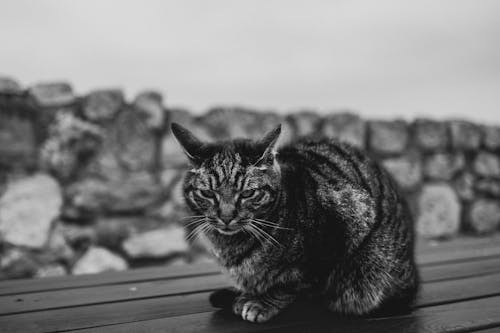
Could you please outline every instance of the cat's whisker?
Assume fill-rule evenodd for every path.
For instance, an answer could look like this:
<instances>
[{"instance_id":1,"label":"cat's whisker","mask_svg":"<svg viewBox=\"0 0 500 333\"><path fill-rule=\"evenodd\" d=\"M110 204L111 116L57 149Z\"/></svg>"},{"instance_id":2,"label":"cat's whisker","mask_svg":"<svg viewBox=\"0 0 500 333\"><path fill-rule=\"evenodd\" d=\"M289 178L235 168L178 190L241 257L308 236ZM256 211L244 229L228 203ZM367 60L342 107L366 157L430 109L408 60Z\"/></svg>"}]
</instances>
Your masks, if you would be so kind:
<instances>
[{"instance_id":1,"label":"cat's whisker","mask_svg":"<svg viewBox=\"0 0 500 333\"><path fill-rule=\"evenodd\" d=\"M208 225L210 224L206 222L202 222L202 223L194 228L186 237L186 241L190 241L191 240L206 228L207 224Z\"/></svg>"},{"instance_id":2,"label":"cat's whisker","mask_svg":"<svg viewBox=\"0 0 500 333\"><path fill-rule=\"evenodd\" d=\"M254 224L249 224L254 231L258 234L264 239L274 246L281 247L282 245L272 236L261 228Z\"/></svg>"},{"instance_id":3,"label":"cat's whisker","mask_svg":"<svg viewBox=\"0 0 500 333\"><path fill-rule=\"evenodd\" d=\"M205 216L204 218L201 218L190 222L184 225L184 227L186 227L199 223L201 223L207 220Z\"/></svg>"},{"instance_id":4,"label":"cat's whisker","mask_svg":"<svg viewBox=\"0 0 500 333\"><path fill-rule=\"evenodd\" d=\"M257 239L260 244L263 245L265 244L265 242L259 234L255 232L254 227L251 225L249 224L247 225L248 229L244 227L244 230L248 231L253 237Z\"/></svg>"},{"instance_id":5,"label":"cat's whisker","mask_svg":"<svg viewBox=\"0 0 500 333\"><path fill-rule=\"evenodd\" d=\"M291 228L283 227L277 224L273 223L263 222L262 220L258 220L252 219L251 221L254 223L261 225L266 226L273 228L285 230L294 230Z\"/></svg>"}]
</instances>

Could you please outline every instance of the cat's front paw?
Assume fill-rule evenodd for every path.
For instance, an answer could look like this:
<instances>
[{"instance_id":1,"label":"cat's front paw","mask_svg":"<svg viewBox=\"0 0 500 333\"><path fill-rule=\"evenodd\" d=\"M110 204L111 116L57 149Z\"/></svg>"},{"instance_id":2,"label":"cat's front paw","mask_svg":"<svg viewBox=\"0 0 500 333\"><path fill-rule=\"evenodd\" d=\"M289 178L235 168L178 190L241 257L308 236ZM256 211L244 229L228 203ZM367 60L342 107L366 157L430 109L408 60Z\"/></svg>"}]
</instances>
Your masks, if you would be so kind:
<instances>
[{"instance_id":1,"label":"cat's front paw","mask_svg":"<svg viewBox=\"0 0 500 333\"><path fill-rule=\"evenodd\" d=\"M243 296L237 298L233 304L233 311L236 315L240 316L245 320L252 322L261 323L268 321L278 313L279 309L271 305L266 304L257 299L253 299Z\"/></svg>"}]
</instances>

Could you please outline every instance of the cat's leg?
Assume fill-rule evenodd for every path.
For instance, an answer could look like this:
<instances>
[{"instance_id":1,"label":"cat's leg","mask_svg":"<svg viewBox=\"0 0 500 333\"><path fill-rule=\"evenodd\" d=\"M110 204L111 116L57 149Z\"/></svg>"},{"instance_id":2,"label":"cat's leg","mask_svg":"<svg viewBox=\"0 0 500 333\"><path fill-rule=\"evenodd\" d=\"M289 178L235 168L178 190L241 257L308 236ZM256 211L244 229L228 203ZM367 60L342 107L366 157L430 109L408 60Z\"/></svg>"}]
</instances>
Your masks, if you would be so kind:
<instances>
[{"instance_id":1,"label":"cat's leg","mask_svg":"<svg viewBox=\"0 0 500 333\"><path fill-rule=\"evenodd\" d=\"M297 295L278 290L272 290L274 291L261 295L252 295L243 293L235 299L232 307L233 313L248 321L260 323L268 321L275 316L294 301Z\"/></svg>"}]
</instances>

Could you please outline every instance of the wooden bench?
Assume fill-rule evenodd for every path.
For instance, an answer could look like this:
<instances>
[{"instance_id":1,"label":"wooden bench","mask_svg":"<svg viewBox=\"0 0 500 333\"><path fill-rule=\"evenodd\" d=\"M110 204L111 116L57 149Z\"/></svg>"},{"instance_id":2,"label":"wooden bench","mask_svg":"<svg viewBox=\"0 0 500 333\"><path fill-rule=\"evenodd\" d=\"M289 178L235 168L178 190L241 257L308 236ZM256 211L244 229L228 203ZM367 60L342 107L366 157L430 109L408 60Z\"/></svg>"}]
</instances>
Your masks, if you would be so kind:
<instances>
[{"instance_id":1,"label":"wooden bench","mask_svg":"<svg viewBox=\"0 0 500 333\"><path fill-rule=\"evenodd\" d=\"M381 318L345 318L329 314L317 305L301 303L293 306L275 320L265 324L251 324L223 311L218 311L209 305L208 296L211 291L228 285L228 281L220 274L217 266L213 264L204 264L144 269L94 275L47 278L36 280L15 280L0 282L0 332L56 332L67 331L90 332L371 332L462 332L477 331L487 333L500 332L500 236L486 238L463 238L441 243L420 242L418 248L418 258L423 284L412 314Z\"/></svg>"}]
</instances>

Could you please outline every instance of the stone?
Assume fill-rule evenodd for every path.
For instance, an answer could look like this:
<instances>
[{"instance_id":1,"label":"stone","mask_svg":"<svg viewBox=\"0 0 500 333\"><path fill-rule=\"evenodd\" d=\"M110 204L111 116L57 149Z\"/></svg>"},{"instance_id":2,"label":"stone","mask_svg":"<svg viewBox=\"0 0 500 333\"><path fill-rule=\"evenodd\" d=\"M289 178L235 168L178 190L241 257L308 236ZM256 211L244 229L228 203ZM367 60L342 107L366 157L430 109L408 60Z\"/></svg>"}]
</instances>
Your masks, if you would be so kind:
<instances>
[{"instance_id":1,"label":"stone","mask_svg":"<svg viewBox=\"0 0 500 333\"><path fill-rule=\"evenodd\" d=\"M85 219L92 218L99 215L140 213L145 211L149 207L154 206L162 196L162 187L152 176L146 173L132 173L127 179L106 181L96 178L88 178L70 185L66 189L65 193L67 210L71 212L79 219Z\"/></svg>"},{"instance_id":2,"label":"stone","mask_svg":"<svg viewBox=\"0 0 500 333\"><path fill-rule=\"evenodd\" d=\"M432 238L443 238L452 236L458 233L460 226L461 206L455 191L449 185L442 183L428 184L424 185L418 199L418 215L416 223L417 232L422 236Z\"/></svg>"},{"instance_id":3,"label":"stone","mask_svg":"<svg viewBox=\"0 0 500 333\"><path fill-rule=\"evenodd\" d=\"M35 85L29 89L29 93L39 107L57 107L66 106L71 104L75 102L75 97L73 93L72 88L68 83L62 82L56 82L52 83L40 83Z\"/></svg>"},{"instance_id":4,"label":"stone","mask_svg":"<svg viewBox=\"0 0 500 333\"><path fill-rule=\"evenodd\" d=\"M171 255L185 252L189 250L189 246L185 239L185 229L179 226L172 225L171 227L146 232L132 236L123 242L123 249L128 257L136 259L141 258L161 258L171 256Z\"/></svg>"},{"instance_id":5,"label":"stone","mask_svg":"<svg viewBox=\"0 0 500 333\"><path fill-rule=\"evenodd\" d=\"M88 163L89 157L93 156L100 149L104 133L102 128L78 118L74 115L69 113L58 113L50 126L48 138L41 147L40 154L40 161L43 168L48 170L60 180L65 181L75 178L85 165Z\"/></svg>"},{"instance_id":6,"label":"stone","mask_svg":"<svg viewBox=\"0 0 500 333\"><path fill-rule=\"evenodd\" d=\"M147 119L147 123L150 128L160 129L164 127L165 123L165 111L163 105L163 98L161 94L157 92L153 91L145 91L138 94L135 99L133 103L134 107L140 112L146 115Z\"/></svg>"},{"instance_id":7,"label":"stone","mask_svg":"<svg viewBox=\"0 0 500 333\"><path fill-rule=\"evenodd\" d=\"M62 203L62 194L59 185L50 175L39 173L31 176L15 180L9 183L4 195L0 199L0 234L4 241L14 245L30 247L31 248L40 248L45 245L49 237L51 227L54 220L59 216Z\"/></svg>"},{"instance_id":8,"label":"stone","mask_svg":"<svg viewBox=\"0 0 500 333\"><path fill-rule=\"evenodd\" d=\"M128 265L126 261L121 257L102 247L93 246L89 248L85 254L76 262L72 269L72 274L77 275L86 274L90 274L99 273L107 271L122 271L128 269Z\"/></svg>"},{"instance_id":9,"label":"stone","mask_svg":"<svg viewBox=\"0 0 500 333\"><path fill-rule=\"evenodd\" d=\"M452 184L459 198L465 202L469 202L475 198L475 188L476 176L468 171L460 173L453 181Z\"/></svg>"},{"instance_id":10,"label":"stone","mask_svg":"<svg viewBox=\"0 0 500 333\"><path fill-rule=\"evenodd\" d=\"M316 112L309 110L301 110L290 114L285 118L290 122L294 137L298 137L318 134L319 126L321 122L321 118Z\"/></svg>"},{"instance_id":11,"label":"stone","mask_svg":"<svg viewBox=\"0 0 500 333\"><path fill-rule=\"evenodd\" d=\"M415 120L414 125L414 137L416 145L426 151L442 151L446 149L449 145L449 130L447 122L441 122L428 119L420 119Z\"/></svg>"},{"instance_id":12,"label":"stone","mask_svg":"<svg viewBox=\"0 0 500 333\"><path fill-rule=\"evenodd\" d=\"M467 221L467 228L475 233L480 234L484 234L491 233L495 231L499 228L500 224L500 203L496 200L480 199L473 202L470 208Z\"/></svg>"},{"instance_id":13,"label":"stone","mask_svg":"<svg viewBox=\"0 0 500 333\"><path fill-rule=\"evenodd\" d=\"M66 242L73 248L79 251L88 249L90 245L97 243L97 232L96 228L92 225L85 225L83 226L72 223L63 223L58 225L58 230L63 236Z\"/></svg>"},{"instance_id":14,"label":"stone","mask_svg":"<svg viewBox=\"0 0 500 333\"><path fill-rule=\"evenodd\" d=\"M483 126L483 143L485 148L490 151L499 151L500 149L500 126Z\"/></svg>"},{"instance_id":15,"label":"stone","mask_svg":"<svg viewBox=\"0 0 500 333\"><path fill-rule=\"evenodd\" d=\"M480 179L475 183L475 187L476 191L486 196L492 197L495 198L500 198L500 180L492 179Z\"/></svg>"},{"instance_id":16,"label":"stone","mask_svg":"<svg viewBox=\"0 0 500 333\"><path fill-rule=\"evenodd\" d=\"M369 135L369 149L380 154L395 154L403 152L406 148L408 144L408 130L406 122L399 120L394 121L372 121L368 123Z\"/></svg>"},{"instance_id":17,"label":"stone","mask_svg":"<svg viewBox=\"0 0 500 333\"><path fill-rule=\"evenodd\" d=\"M114 217L103 217L99 218L94 227L97 237L96 244L113 250L120 251L122 242L135 232L138 230L137 225L146 217L125 217L118 216Z\"/></svg>"},{"instance_id":18,"label":"stone","mask_svg":"<svg viewBox=\"0 0 500 333\"><path fill-rule=\"evenodd\" d=\"M0 93L17 93L21 91L21 87L17 81L9 77L2 77L4 76L0 77Z\"/></svg>"},{"instance_id":19,"label":"stone","mask_svg":"<svg viewBox=\"0 0 500 333\"><path fill-rule=\"evenodd\" d=\"M28 252L23 249L17 248L10 248L0 253L0 279L29 278L33 277L39 267L37 263Z\"/></svg>"},{"instance_id":20,"label":"stone","mask_svg":"<svg viewBox=\"0 0 500 333\"><path fill-rule=\"evenodd\" d=\"M356 147L364 149L366 145L367 130L365 122L357 115L349 112L341 112L326 117L323 121L321 132L327 137L336 139L350 144Z\"/></svg>"},{"instance_id":21,"label":"stone","mask_svg":"<svg viewBox=\"0 0 500 333\"><path fill-rule=\"evenodd\" d=\"M217 107L209 110L206 114L199 118L199 122L207 128L211 136L216 139L228 139L241 138L260 139L269 131L281 123L282 119L275 113L267 111L260 111L237 107Z\"/></svg>"},{"instance_id":22,"label":"stone","mask_svg":"<svg viewBox=\"0 0 500 333\"><path fill-rule=\"evenodd\" d=\"M90 93L85 97L82 103L82 111L84 116L89 120L99 122L103 122L111 120L120 110L124 104L124 96L122 91L118 89L109 89L105 90L97 90Z\"/></svg>"},{"instance_id":23,"label":"stone","mask_svg":"<svg viewBox=\"0 0 500 333\"><path fill-rule=\"evenodd\" d=\"M477 154L474 160L473 165L474 170L477 174L481 176L488 177L500 178L500 157L494 154L482 151Z\"/></svg>"},{"instance_id":24,"label":"stone","mask_svg":"<svg viewBox=\"0 0 500 333\"><path fill-rule=\"evenodd\" d=\"M75 253L67 240L63 231L60 226L60 223L57 223L56 227L54 227L49 237L48 243L46 247L46 251L50 253L58 262L63 262L68 263L72 262L75 256Z\"/></svg>"},{"instance_id":25,"label":"stone","mask_svg":"<svg viewBox=\"0 0 500 333\"><path fill-rule=\"evenodd\" d=\"M29 117L25 117L17 116L11 113L5 112L0 106L0 165L4 165L9 167L22 166L32 167L36 166L37 154L37 139L34 120Z\"/></svg>"},{"instance_id":26,"label":"stone","mask_svg":"<svg viewBox=\"0 0 500 333\"><path fill-rule=\"evenodd\" d=\"M207 128L199 121L195 121L194 117L187 111L180 109L168 109L168 127L169 131L167 135L165 135L162 141L162 149L161 153L162 157L162 163L164 168L185 168L188 164L188 160L180 145L170 131L170 125L172 122L176 122L190 130L199 140L209 142L213 141L212 135Z\"/></svg>"},{"instance_id":27,"label":"stone","mask_svg":"<svg viewBox=\"0 0 500 333\"><path fill-rule=\"evenodd\" d=\"M468 150L466 151L476 150L480 147L482 139L482 133L480 127L473 123L461 120L454 120L450 122L450 128L452 147L457 150Z\"/></svg>"},{"instance_id":28,"label":"stone","mask_svg":"<svg viewBox=\"0 0 500 333\"><path fill-rule=\"evenodd\" d=\"M428 178L438 180L450 180L459 172L465 167L465 159L463 154L442 153L435 153L426 157L424 161L424 175Z\"/></svg>"},{"instance_id":29,"label":"stone","mask_svg":"<svg viewBox=\"0 0 500 333\"><path fill-rule=\"evenodd\" d=\"M66 269L63 265L59 264L49 264L40 267L37 269L34 275L35 279L36 278L55 277L68 275Z\"/></svg>"},{"instance_id":30,"label":"stone","mask_svg":"<svg viewBox=\"0 0 500 333\"><path fill-rule=\"evenodd\" d=\"M419 159L415 156L403 156L399 157L389 158L382 161L382 164L389 173L395 179L397 184L404 190L409 191L413 190L419 186L421 182L422 178L422 167Z\"/></svg>"}]
</instances>

